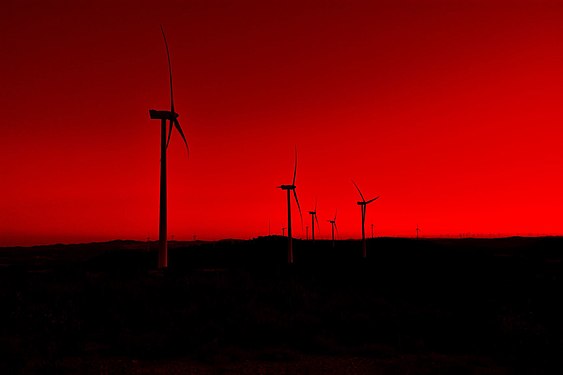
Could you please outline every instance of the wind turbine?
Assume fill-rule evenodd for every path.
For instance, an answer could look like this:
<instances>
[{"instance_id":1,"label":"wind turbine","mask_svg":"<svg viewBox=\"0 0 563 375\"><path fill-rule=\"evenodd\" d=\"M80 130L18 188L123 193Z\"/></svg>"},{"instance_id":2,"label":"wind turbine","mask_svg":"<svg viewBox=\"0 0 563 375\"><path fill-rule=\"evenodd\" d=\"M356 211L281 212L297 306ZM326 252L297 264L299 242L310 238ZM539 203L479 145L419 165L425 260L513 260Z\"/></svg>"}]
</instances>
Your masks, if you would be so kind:
<instances>
[{"instance_id":1,"label":"wind turbine","mask_svg":"<svg viewBox=\"0 0 563 375\"><path fill-rule=\"evenodd\" d=\"M160 179L160 197L159 232L159 245L158 268L166 268L168 265L167 239L167 196L166 153L170 140L173 128L174 127L177 129L183 140L189 153L189 147L181 127L177 119L179 115L175 112L174 105L172 75L171 63L168 45L164 31L161 25L161 30L167 54L170 86L170 99L171 105L170 110L149 110L150 118L160 120L161 124L161 156ZM167 120L169 122L168 135L167 132Z\"/></svg>"},{"instance_id":2,"label":"wind turbine","mask_svg":"<svg viewBox=\"0 0 563 375\"><path fill-rule=\"evenodd\" d=\"M338 233L338 231L336 223L337 211L335 211L335 215L333 219L332 220L328 220L329 223L331 223L332 235L332 246L334 249L335 245L335 228Z\"/></svg>"},{"instance_id":3,"label":"wind turbine","mask_svg":"<svg viewBox=\"0 0 563 375\"><path fill-rule=\"evenodd\" d=\"M317 228L319 228L319 224L317 216L317 201L315 204L315 209L312 211L307 212L311 215L312 225L311 223L312 233L312 239L314 242L315 238L315 222L316 220Z\"/></svg>"},{"instance_id":4,"label":"wind turbine","mask_svg":"<svg viewBox=\"0 0 563 375\"><path fill-rule=\"evenodd\" d=\"M291 185L281 185L277 188L287 191L287 196L288 218L288 263L292 264L293 262L292 232L291 219L291 192L292 190L297 205L299 210L300 217L302 223L302 215L298 199L296 192L295 179L296 181L297 159L297 150L295 150L295 161L293 179Z\"/></svg>"},{"instance_id":5,"label":"wind turbine","mask_svg":"<svg viewBox=\"0 0 563 375\"><path fill-rule=\"evenodd\" d=\"M371 203L379 198L379 196L376 197L367 201L365 199L359 188L356 183L352 181L354 185L358 191L362 200L356 203L361 207L362 221L362 254L365 259L367 255L366 245L365 234L365 225L366 209L367 205Z\"/></svg>"}]
</instances>

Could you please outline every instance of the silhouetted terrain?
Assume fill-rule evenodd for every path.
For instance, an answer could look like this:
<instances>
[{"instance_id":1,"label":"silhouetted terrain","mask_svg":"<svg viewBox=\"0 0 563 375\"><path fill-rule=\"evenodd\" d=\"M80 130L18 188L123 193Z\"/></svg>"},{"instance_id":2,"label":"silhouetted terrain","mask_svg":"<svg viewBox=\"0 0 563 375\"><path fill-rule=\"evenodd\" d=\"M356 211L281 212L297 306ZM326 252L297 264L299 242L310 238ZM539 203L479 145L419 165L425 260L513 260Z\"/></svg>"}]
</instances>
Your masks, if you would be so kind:
<instances>
[{"instance_id":1,"label":"silhouetted terrain","mask_svg":"<svg viewBox=\"0 0 563 375\"><path fill-rule=\"evenodd\" d=\"M165 273L153 270L157 263L156 244L129 241L89 244L0 249L0 331L1 373L81 373L85 374L156 373L236 374L241 373L335 374L556 374L563 370L563 238L532 238L421 240L380 238L368 241L368 259L362 259L360 241L339 241L333 250L330 241L294 241L295 265L287 265L286 238L272 237L247 241L193 242L170 242L170 267Z\"/></svg>"}]
</instances>

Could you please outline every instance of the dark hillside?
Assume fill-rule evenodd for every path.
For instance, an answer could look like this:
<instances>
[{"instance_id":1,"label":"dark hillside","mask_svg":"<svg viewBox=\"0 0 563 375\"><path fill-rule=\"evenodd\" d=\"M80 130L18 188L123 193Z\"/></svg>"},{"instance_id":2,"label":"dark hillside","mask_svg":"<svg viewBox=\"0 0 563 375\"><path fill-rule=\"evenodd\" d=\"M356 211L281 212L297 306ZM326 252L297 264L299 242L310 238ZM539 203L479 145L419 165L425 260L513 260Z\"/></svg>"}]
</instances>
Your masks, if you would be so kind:
<instances>
[{"instance_id":1,"label":"dark hillside","mask_svg":"<svg viewBox=\"0 0 563 375\"><path fill-rule=\"evenodd\" d=\"M199 373L361 373L511 374L516 373L552 374L562 371L563 337L563 238L448 239L422 240L383 238L368 241L368 259L362 259L359 241L338 241L334 249L329 241L295 241L295 265L286 265L286 240L277 236L249 241L177 242L170 243L170 268L163 272L153 270L156 261L155 244L127 241L93 244L0 249L0 288L1 308L0 349L5 354L0 369L1 373L161 373L193 371Z\"/></svg>"}]
</instances>

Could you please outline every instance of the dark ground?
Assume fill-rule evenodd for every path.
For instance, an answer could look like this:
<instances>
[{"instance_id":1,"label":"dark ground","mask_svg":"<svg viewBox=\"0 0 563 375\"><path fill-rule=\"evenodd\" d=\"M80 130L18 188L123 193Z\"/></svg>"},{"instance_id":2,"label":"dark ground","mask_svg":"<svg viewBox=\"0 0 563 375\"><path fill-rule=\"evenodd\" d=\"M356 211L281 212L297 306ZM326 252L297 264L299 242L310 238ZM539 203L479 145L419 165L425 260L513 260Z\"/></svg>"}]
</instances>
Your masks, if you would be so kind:
<instances>
[{"instance_id":1,"label":"dark ground","mask_svg":"<svg viewBox=\"0 0 563 375\"><path fill-rule=\"evenodd\" d=\"M295 265L286 265L286 238L273 237L246 241L224 241L213 243L171 243L169 270L162 272L155 271L156 251L147 251L147 244L129 241L79 245L60 245L26 248L0 248L0 374L175 374L563 374L563 238L454 239L446 240L369 239L367 259L362 259L360 241L339 241L333 250L328 242L295 241Z\"/></svg>"}]
</instances>

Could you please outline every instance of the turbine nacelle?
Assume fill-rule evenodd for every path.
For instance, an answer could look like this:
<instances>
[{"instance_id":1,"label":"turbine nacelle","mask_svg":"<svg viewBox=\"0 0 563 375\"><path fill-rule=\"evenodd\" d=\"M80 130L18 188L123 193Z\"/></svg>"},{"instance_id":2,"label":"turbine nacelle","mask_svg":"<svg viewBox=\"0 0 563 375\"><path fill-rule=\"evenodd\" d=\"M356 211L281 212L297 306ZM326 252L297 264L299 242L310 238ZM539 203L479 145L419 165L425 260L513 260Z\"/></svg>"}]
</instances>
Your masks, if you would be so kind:
<instances>
[{"instance_id":1,"label":"turbine nacelle","mask_svg":"<svg viewBox=\"0 0 563 375\"><path fill-rule=\"evenodd\" d=\"M360 205L364 205L364 206L371 203L379 198L379 196L377 197L367 201L358 201L357 204Z\"/></svg>"},{"instance_id":2,"label":"turbine nacelle","mask_svg":"<svg viewBox=\"0 0 563 375\"><path fill-rule=\"evenodd\" d=\"M164 110L156 110L152 109L148 111L151 119L167 120L171 120L173 121L179 117L179 114L175 112Z\"/></svg>"},{"instance_id":3,"label":"turbine nacelle","mask_svg":"<svg viewBox=\"0 0 563 375\"><path fill-rule=\"evenodd\" d=\"M296 188L296 186L294 185L282 185L277 188L279 188L283 190L295 190Z\"/></svg>"}]
</instances>

